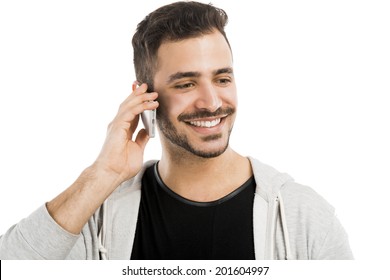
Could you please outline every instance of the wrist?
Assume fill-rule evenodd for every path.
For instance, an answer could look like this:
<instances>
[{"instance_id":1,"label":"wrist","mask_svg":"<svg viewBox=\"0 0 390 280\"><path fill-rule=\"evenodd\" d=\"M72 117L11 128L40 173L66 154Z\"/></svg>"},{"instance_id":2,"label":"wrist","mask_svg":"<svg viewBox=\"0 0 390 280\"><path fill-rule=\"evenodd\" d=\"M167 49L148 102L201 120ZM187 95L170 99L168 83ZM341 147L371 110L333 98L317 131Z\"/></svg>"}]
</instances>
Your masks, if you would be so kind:
<instances>
[{"instance_id":1,"label":"wrist","mask_svg":"<svg viewBox=\"0 0 390 280\"><path fill-rule=\"evenodd\" d=\"M114 189L122 183L128 179L127 176L124 175L113 168L111 168L102 163L98 161L96 161L90 166L86 168L85 172L89 174L95 178L97 180L101 182L104 182L105 185L110 186Z\"/></svg>"}]
</instances>

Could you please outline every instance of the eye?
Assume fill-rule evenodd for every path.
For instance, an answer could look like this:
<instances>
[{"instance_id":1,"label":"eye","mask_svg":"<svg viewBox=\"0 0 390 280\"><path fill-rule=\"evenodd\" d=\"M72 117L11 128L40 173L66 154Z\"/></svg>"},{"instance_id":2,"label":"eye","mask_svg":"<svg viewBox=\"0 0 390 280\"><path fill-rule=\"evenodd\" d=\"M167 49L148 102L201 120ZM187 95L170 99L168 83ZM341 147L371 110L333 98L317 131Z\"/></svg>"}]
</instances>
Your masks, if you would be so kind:
<instances>
[{"instance_id":1,"label":"eye","mask_svg":"<svg viewBox=\"0 0 390 280\"><path fill-rule=\"evenodd\" d=\"M194 87L194 83L185 83L183 84L179 84L174 86L174 88L179 89L189 89L193 87Z\"/></svg>"},{"instance_id":2,"label":"eye","mask_svg":"<svg viewBox=\"0 0 390 280\"><path fill-rule=\"evenodd\" d=\"M217 83L223 86L227 86L228 85L232 82L231 78L224 78L226 77L217 79Z\"/></svg>"}]
</instances>

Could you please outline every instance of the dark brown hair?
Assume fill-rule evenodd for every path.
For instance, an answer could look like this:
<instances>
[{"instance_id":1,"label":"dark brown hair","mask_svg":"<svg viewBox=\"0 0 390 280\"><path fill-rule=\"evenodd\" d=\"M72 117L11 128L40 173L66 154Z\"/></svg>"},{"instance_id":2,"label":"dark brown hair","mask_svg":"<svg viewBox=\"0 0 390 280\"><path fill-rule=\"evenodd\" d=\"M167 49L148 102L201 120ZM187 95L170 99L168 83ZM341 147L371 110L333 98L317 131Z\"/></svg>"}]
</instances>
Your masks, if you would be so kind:
<instances>
[{"instance_id":1,"label":"dark brown hair","mask_svg":"<svg viewBox=\"0 0 390 280\"><path fill-rule=\"evenodd\" d=\"M221 9L215 7L210 4L205 4L197 2L187 2L181 1L161 7L148 15L138 24L137 29L133 37L132 42L134 53L134 64L137 81L148 84L149 90L153 91L153 79L157 65L157 52L161 44L168 41L179 41L185 39L192 38L212 33L216 28L225 38L230 48L230 45L224 30L228 20L227 14Z\"/></svg>"}]
</instances>

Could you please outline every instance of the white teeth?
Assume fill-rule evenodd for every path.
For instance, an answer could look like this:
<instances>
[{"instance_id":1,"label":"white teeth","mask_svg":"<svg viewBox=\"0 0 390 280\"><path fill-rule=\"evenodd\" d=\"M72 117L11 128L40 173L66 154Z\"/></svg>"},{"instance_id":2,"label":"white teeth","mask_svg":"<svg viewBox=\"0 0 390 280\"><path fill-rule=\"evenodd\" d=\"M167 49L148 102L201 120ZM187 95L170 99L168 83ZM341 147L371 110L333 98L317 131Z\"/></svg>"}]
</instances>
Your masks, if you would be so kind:
<instances>
[{"instance_id":1,"label":"white teeth","mask_svg":"<svg viewBox=\"0 0 390 280\"><path fill-rule=\"evenodd\" d=\"M217 125L221 122L221 121L220 117L219 119L216 119L212 121L191 121L190 124L198 127L204 127L209 128L213 127Z\"/></svg>"}]
</instances>

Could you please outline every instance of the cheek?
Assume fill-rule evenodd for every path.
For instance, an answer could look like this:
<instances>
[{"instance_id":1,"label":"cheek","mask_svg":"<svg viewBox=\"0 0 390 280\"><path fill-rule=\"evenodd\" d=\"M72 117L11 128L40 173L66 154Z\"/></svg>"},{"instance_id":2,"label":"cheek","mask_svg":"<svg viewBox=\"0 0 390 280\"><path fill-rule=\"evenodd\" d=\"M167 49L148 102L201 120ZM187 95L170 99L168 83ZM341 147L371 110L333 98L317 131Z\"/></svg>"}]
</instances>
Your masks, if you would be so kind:
<instances>
[{"instance_id":1,"label":"cheek","mask_svg":"<svg viewBox=\"0 0 390 280\"><path fill-rule=\"evenodd\" d=\"M191 99L190 101L187 95L187 97L183 95L178 95L173 97L171 96L163 96L158 99L159 103L159 109L164 115L172 120L176 120L178 116L189 108L188 106L191 104Z\"/></svg>"},{"instance_id":2,"label":"cheek","mask_svg":"<svg viewBox=\"0 0 390 280\"><path fill-rule=\"evenodd\" d=\"M237 106L238 100L236 91L235 86L234 88L230 88L232 89L227 92L223 92L225 93L221 95L223 103L224 104L234 106L234 107Z\"/></svg>"},{"instance_id":3,"label":"cheek","mask_svg":"<svg viewBox=\"0 0 390 280\"><path fill-rule=\"evenodd\" d=\"M232 94L230 101L231 99L231 103L234 105L237 105L238 101L237 95L235 93L233 96Z\"/></svg>"}]
</instances>

